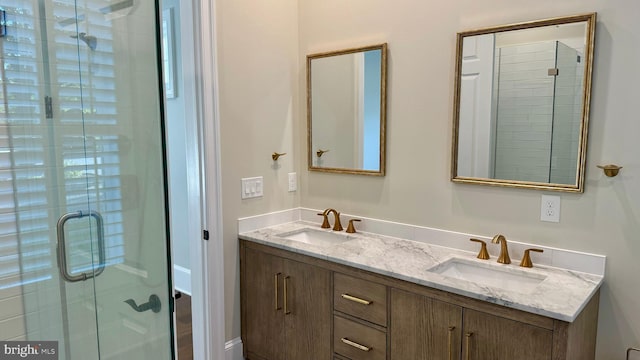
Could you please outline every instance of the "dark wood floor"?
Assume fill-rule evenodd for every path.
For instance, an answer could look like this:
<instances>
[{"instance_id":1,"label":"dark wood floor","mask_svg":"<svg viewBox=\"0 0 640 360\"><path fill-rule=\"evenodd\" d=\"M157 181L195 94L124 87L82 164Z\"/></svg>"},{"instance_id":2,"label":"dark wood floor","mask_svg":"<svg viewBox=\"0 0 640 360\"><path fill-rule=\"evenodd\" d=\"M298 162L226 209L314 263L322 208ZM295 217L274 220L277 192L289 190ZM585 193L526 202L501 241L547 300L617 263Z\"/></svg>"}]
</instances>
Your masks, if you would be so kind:
<instances>
[{"instance_id":1,"label":"dark wood floor","mask_svg":"<svg viewBox=\"0 0 640 360\"><path fill-rule=\"evenodd\" d=\"M191 297L183 293L176 301L176 331L178 351L178 360L193 360L192 328L191 313Z\"/></svg>"}]
</instances>

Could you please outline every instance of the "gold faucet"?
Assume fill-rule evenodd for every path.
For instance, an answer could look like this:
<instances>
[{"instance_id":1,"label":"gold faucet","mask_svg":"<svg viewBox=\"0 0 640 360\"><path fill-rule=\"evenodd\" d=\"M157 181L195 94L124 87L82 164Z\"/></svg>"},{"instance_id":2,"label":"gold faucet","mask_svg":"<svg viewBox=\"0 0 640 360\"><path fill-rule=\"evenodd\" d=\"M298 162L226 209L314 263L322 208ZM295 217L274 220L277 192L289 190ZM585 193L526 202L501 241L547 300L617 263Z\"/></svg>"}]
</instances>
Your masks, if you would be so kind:
<instances>
[{"instance_id":1,"label":"gold faucet","mask_svg":"<svg viewBox=\"0 0 640 360\"><path fill-rule=\"evenodd\" d=\"M336 209L329 208L324 211L323 214L327 214L327 215L333 212L335 221L334 220L334 225L333 230L336 231L341 231L344 229L343 228L340 221L340 213L335 210Z\"/></svg>"},{"instance_id":2,"label":"gold faucet","mask_svg":"<svg viewBox=\"0 0 640 360\"><path fill-rule=\"evenodd\" d=\"M507 242L506 238L503 235L499 234L494 236L491 242L495 244L501 243L501 251L499 257L497 261L499 263L506 264L510 264L511 262L508 251Z\"/></svg>"}]
</instances>

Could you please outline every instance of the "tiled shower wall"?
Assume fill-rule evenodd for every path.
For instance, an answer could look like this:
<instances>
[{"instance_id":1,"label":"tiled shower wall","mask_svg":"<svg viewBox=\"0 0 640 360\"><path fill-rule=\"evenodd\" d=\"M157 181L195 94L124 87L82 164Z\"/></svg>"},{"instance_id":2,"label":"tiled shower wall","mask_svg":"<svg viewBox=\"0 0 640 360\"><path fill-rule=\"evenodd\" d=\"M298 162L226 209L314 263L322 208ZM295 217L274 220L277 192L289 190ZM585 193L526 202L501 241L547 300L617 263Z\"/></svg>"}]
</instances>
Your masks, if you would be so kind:
<instances>
[{"instance_id":1,"label":"tiled shower wall","mask_svg":"<svg viewBox=\"0 0 640 360\"><path fill-rule=\"evenodd\" d=\"M500 68L498 82L499 99L497 104L495 174L495 178L504 179L549 182L549 166L551 150L551 143L553 107L553 77L547 74L548 69L555 67L555 44L551 42L501 47L496 53L496 62Z\"/></svg>"},{"instance_id":2,"label":"tiled shower wall","mask_svg":"<svg viewBox=\"0 0 640 360\"><path fill-rule=\"evenodd\" d=\"M541 42L535 43L500 47L496 53L496 64L499 74L495 82L499 97L495 105L496 123L495 140L496 146L494 176L501 179L519 180L573 184L575 180L575 167L577 156L578 131L574 128L580 125L580 102L576 103L575 88L582 85L580 76L576 76L576 64L577 54L575 50L561 43L558 50L558 61L559 75L556 80L557 84L554 91L554 76L548 75L548 70L556 67L556 42ZM548 171L551 164L552 172Z\"/></svg>"},{"instance_id":3,"label":"tiled shower wall","mask_svg":"<svg viewBox=\"0 0 640 360\"><path fill-rule=\"evenodd\" d=\"M18 341L26 339L26 334L24 310L23 302L25 301L20 287L15 286L10 288L0 291L0 329L2 329L2 340L16 340Z\"/></svg>"}]
</instances>

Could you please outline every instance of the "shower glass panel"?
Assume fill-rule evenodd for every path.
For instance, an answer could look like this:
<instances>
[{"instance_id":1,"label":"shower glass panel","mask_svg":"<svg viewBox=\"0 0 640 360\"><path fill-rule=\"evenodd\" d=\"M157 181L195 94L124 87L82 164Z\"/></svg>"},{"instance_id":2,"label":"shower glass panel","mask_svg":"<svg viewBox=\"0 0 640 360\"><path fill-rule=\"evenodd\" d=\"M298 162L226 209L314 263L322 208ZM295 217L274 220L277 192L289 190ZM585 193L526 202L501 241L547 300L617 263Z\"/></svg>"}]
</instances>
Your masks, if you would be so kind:
<instances>
[{"instance_id":1,"label":"shower glass panel","mask_svg":"<svg viewBox=\"0 0 640 360\"><path fill-rule=\"evenodd\" d=\"M6 34L0 40L0 341L57 341L59 359L172 359L171 289L168 264L161 89L159 78L157 1L57 0L3 0L0 7L5 12Z\"/></svg>"},{"instance_id":2,"label":"shower glass panel","mask_svg":"<svg viewBox=\"0 0 640 360\"><path fill-rule=\"evenodd\" d=\"M581 118L582 101L581 94L584 66L580 64L580 52L558 41L549 41L514 45L503 46L496 49L493 104L494 144L493 178L547 183L574 184L576 180L576 167ZM565 154L560 156L554 154Z\"/></svg>"},{"instance_id":3,"label":"shower glass panel","mask_svg":"<svg viewBox=\"0 0 640 360\"><path fill-rule=\"evenodd\" d=\"M582 114L582 94L584 66L583 55L575 49L566 45L561 42L557 42L556 68L558 72L555 77L554 110L550 179L551 183L572 184L576 183L576 168L579 145L579 138Z\"/></svg>"}]
</instances>

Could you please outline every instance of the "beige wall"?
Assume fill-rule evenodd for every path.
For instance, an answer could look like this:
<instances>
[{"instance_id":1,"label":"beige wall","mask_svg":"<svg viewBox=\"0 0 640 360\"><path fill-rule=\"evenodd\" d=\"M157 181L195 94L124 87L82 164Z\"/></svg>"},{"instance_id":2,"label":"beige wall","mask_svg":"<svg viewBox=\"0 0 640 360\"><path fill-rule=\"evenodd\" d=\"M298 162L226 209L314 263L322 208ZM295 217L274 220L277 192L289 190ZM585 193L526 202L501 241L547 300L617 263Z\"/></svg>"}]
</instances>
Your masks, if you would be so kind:
<instances>
[{"instance_id":1,"label":"beige wall","mask_svg":"<svg viewBox=\"0 0 640 360\"><path fill-rule=\"evenodd\" d=\"M217 38L220 114L223 225L225 249L225 288L226 340L240 336L239 268L238 259L237 218L295 207L299 203L296 192L287 192L287 174L296 170L298 162L293 140L299 126L295 114L298 98L297 2L289 0L217 0L216 4L217 10ZM264 198L241 200L241 177L264 176ZM276 162L272 162L271 155L275 151L288 153Z\"/></svg>"},{"instance_id":2,"label":"beige wall","mask_svg":"<svg viewBox=\"0 0 640 360\"><path fill-rule=\"evenodd\" d=\"M350 0L250 1L218 0L223 192L227 326L227 340L239 336L239 317L236 218L300 205L313 208L335 207L343 212L489 236L499 232L514 240L608 255L607 276L602 290L597 348L599 359L623 358L627 346L640 346L640 260L640 205L638 141L640 122L634 108L638 93L633 84L640 83L640 49L639 2L628 0L537 1L505 0L435 2L412 0ZM586 184L585 194L562 194L561 223L539 222L540 192L455 184L449 182L455 35L457 31L499 24L588 12L598 11L598 24ZM305 54L375 43L389 42L388 121L387 177L380 178L307 172L304 84ZM254 201L239 201L240 177L265 175L265 198ZM286 172L296 169L300 176L298 199L286 192ZM612 162L625 166L617 178L607 179L594 165ZM280 161L281 169L271 169L270 152L278 150L290 153Z\"/></svg>"}]
</instances>

